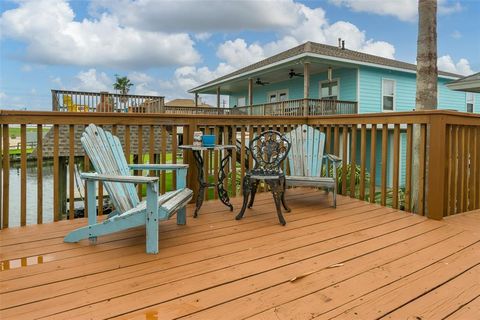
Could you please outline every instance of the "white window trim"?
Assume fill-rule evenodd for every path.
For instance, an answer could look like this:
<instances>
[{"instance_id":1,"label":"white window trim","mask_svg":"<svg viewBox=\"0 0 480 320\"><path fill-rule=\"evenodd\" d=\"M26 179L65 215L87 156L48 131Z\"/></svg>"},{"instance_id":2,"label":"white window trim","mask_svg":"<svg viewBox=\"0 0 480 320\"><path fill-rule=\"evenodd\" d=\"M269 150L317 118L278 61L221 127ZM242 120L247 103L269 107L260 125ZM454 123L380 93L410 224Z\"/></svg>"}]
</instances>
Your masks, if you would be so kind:
<instances>
[{"instance_id":1,"label":"white window trim","mask_svg":"<svg viewBox=\"0 0 480 320\"><path fill-rule=\"evenodd\" d=\"M382 77L381 84L381 112L395 112L396 110L396 81L395 79L387 78ZM384 94L383 94L384 80L394 81L393 82L394 89L393 92L393 110L384 110L384 102L383 98Z\"/></svg>"},{"instance_id":2,"label":"white window trim","mask_svg":"<svg viewBox=\"0 0 480 320\"><path fill-rule=\"evenodd\" d=\"M247 104L246 96L240 96L238 97L237 98L237 107L241 107L239 101L241 100L239 99L244 99L245 103L243 106L246 106Z\"/></svg>"},{"instance_id":3,"label":"white window trim","mask_svg":"<svg viewBox=\"0 0 480 320\"><path fill-rule=\"evenodd\" d=\"M278 100L278 96L279 98L280 93L286 93L286 100L290 99L289 98L289 89L287 88L283 89L275 90L267 92L266 99L267 103L271 103L270 100L270 96L274 94L275 94ZM279 102L281 101L277 101L275 102Z\"/></svg>"},{"instance_id":4,"label":"white window trim","mask_svg":"<svg viewBox=\"0 0 480 320\"><path fill-rule=\"evenodd\" d=\"M340 82L340 78L332 78L332 80L331 81L327 80L323 80L319 81L319 90L318 95L320 100L321 99L323 98L321 92L323 82L324 83L337 82L338 91L337 100L341 100L340 97L340 90L341 86Z\"/></svg>"},{"instance_id":5,"label":"white window trim","mask_svg":"<svg viewBox=\"0 0 480 320\"><path fill-rule=\"evenodd\" d=\"M467 107L468 102L467 97L469 93L471 94L473 99L472 102L473 106L472 109L472 113L475 113L475 93L466 92L465 97L465 104L466 112L468 112Z\"/></svg>"}]
</instances>

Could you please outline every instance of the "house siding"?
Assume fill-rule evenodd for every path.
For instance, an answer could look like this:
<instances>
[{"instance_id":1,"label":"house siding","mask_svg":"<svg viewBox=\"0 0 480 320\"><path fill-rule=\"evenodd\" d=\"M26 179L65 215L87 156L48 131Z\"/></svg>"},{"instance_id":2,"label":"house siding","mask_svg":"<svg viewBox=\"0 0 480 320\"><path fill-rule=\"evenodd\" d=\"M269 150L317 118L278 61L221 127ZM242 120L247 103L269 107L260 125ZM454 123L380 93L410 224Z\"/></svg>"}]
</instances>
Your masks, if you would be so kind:
<instances>
[{"instance_id":1,"label":"house siding","mask_svg":"<svg viewBox=\"0 0 480 320\"><path fill-rule=\"evenodd\" d=\"M466 93L464 92L451 90L446 87L446 83L450 82L452 80L443 79L439 79L438 86L438 109L451 109L463 112L466 112Z\"/></svg>"},{"instance_id":2,"label":"house siding","mask_svg":"<svg viewBox=\"0 0 480 320\"><path fill-rule=\"evenodd\" d=\"M382 79L390 79L395 81L394 111L412 111L415 106L416 82L415 75L396 71L376 68L362 67L360 69L360 100L359 107L360 113L367 113L382 112Z\"/></svg>"},{"instance_id":3,"label":"house siding","mask_svg":"<svg viewBox=\"0 0 480 320\"><path fill-rule=\"evenodd\" d=\"M395 111L412 111L415 107L416 83L416 74L377 68L365 67L360 67L360 98L359 107L360 113L382 112L382 79L391 79L395 81ZM452 80L439 78L438 83L438 109L451 109L466 112L466 92L453 91L447 88L446 84ZM475 113L480 113L478 98L479 94L475 94Z\"/></svg>"}]
</instances>

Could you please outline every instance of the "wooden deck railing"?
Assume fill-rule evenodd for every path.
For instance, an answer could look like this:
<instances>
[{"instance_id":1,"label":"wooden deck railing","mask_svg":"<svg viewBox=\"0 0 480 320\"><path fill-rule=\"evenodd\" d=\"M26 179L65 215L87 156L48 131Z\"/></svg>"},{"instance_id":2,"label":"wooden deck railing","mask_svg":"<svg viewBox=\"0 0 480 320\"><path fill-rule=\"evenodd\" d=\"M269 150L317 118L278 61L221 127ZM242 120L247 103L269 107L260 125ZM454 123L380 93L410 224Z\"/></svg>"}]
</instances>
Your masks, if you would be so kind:
<instances>
[{"instance_id":1,"label":"wooden deck railing","mask_svg":"<svg viewBox=\"0 0 480 320\"><path fill-rule=\"evenodd\" d=\"M161 163L182 161L189 164L188 185L195 191L197 187L196 170L191 153L177 150L179 145L191 143L194 130L202 130L215 135L219 143L238 144L242 147L232 154L232 161L228 168L226 186L232 196L240 195L240 182L247 168L252 166L252 159L248 157L245 148L249 139L269 127L284 133L304 123L314 126L326 133L326 151L338 155L344 159L339 171L339 189L341 194L409 211L413 209L413 198L418 198L416 212L434 219L449 215L480 208L480 116L448 111L416 112L377 114L294 117L201 115L96 113L0 111L0 130L2 173L1 195L2 227L70 218L74 218L75 204L73 200L86 193L83 186L77 186L74 178L76 165L86 172L92 168L79 143L79 137L85 125L92 123L102 126L120 137L128 160L136 163L146 161ZM9 154L9 128L20 126L21 148L20 161L14 163ZM38 130L37 149L27 159L26 140L27 125ZM419 172L414 173L412 144L414 132L418 127L421 145L418 152ZM220 154L216 152L205 158L205 167L210 172L217 172L220 162ZM165 173L160 180L160 192L174 187L174 177ZM103 205L104 197L102 186L98 190L98 202ZM52 125L51 131L44 137L42 128ZM206 197L219 198L214 190ZM99 205L99 214L103 213L103 206ZM52 163L51 167L44 167L47 162Z\"/></svg>"},{"instance_id":2,"label":"wooden deck railing","mask_svg":"<svg viewBox=\"0 0 480 320\"><path fill-rule=\"evenodd\" d=\"M165 106L164 110L166 114L186 114L209 115L226 115L230 114L232 109L228 108L205 107L175 106Z\"/></svg>"},{"instance_id":3,"label":"wooden deck railing","mask_svg":"<svg viewBox=\"0 0 480 320\"><path fill-rule=\"evenodd\" d=\"M164 96L134 95L126 95L104 92L88 92L59 90L52 90L52 111L87 112L117 112L140 113L164 113Z\"/></svg>"},{"instance_id":4,"label":"wooden deck railing","mask_svg":"<svg viewBox=\"0 0 480 320\"><path fill-rule=\"evenodd\" d=\"M324 115L347 114L357 114L357 102L351 101L330 100L318 99L295 99L285 101L260 104L249 106L237 107L231 108L231 114L258 115L289 116L305 116Z\"/></svg>"}]
</instances>

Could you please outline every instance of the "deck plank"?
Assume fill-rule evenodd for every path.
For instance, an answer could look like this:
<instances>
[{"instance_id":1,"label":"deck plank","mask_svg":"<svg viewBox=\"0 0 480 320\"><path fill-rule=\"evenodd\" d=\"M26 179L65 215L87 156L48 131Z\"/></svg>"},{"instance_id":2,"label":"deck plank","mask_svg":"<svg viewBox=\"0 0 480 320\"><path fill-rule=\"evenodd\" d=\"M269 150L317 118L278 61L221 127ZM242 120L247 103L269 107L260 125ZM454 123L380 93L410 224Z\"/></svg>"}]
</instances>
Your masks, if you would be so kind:
<instances>
[{"instance_id":1,"label":"deck plank","mask_svg":"<svg viewBox=\"0 0 480 320\"><path fill-rule=\"evenodd\" d=\"M99 319L109 318L128 319L170 319L177 318L202 319L301 319L317 317L321 319L339 318L343 319L404 318L410 317L463 319L478 313L480 300L478 277L480 272L480 210L437 221L345 197L339 196L337 209L330 208L326 193L310 189L288 190L287 199L293 210L286 215L287 227L278 225L270 193L259 194L255 205L241 221L234 220L232 213L217 201L206 201L198 219L189 219L186 226L177 226L173 220L160 224L160 252L157 256L144 254L145 236L142 227L99 238L98 245L92 246L86 241L75 244L63 244L63 235L86 223L84 219L10 229L0 231L0 260L42 257L41 263L0 271L0 318ZM231 201L237 209L242 200L238 196Z\"/></svg>"}]
</instances>

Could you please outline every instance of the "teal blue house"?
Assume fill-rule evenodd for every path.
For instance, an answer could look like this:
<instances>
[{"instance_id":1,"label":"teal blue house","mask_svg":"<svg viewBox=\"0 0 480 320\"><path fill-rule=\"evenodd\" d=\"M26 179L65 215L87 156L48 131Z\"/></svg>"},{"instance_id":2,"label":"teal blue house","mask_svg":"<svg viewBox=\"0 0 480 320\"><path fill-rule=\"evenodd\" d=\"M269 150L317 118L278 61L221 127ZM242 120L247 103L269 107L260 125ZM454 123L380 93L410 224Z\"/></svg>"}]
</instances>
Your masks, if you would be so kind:
<instances>
[{"instance_id":1,"label":"teal blue house","mask_svg":"<svg viewBox=\"0 0 480 320\"><path fill-rule=\"evenodd\" d=\"M416 65L346 49L340 45L339 47L309 42L298 46L201 85L190 90L197 98L199 94L217 94L217 106L220 106L220 95L229 95L230 114L301 115L324 115L390 112L395 111L412 111L415 107L416 83ZM468 112L480 113L480 93L474 92L453 91L446 85L463 77L460 75L438 70L438 109L447 109ZM400 173L404 172L406 136L402 131L401 138ZM400 176L400 183L404 182L404 176Z\"/></svg>"},{"instance_id":2,"label":"teal blue house","mask_svg":"<svg viewBox=\"0 0 480 320\"><path fill-rule=\"evenodd\" d=\"M248 111L247 105L254 114L274 112L278 113L279 101L289 113L301 107L301 99L309 99L309 114L366 113L397 111L412 111L415 106L416 66L412 64L333 46L308 42L196 87L188 91L195 94L216 94L220 106L220 94L229 96L229 108L242 108ZM438 82L438 109L450 109L466 112L480 113L480 95L476 93L469 93L451 90L445 85L463 76L439 70Z\"/></svg>"}]
</instances>

